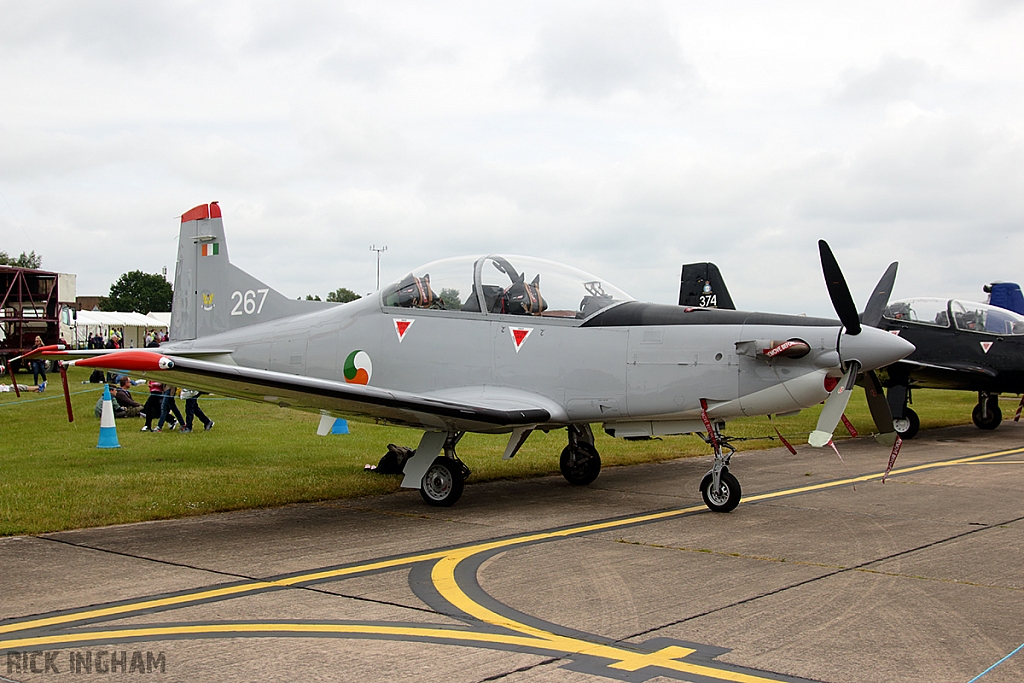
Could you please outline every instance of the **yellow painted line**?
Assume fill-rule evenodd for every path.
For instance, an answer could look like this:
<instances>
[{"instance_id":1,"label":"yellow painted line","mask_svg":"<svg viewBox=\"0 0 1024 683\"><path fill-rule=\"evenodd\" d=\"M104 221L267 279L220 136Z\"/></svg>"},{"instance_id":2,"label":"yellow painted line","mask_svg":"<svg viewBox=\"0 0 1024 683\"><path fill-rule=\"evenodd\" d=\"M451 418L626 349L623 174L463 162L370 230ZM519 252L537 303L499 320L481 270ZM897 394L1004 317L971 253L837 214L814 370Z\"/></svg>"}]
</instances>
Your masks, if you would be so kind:
<instances>
[{"instance_id":1,"label":"yellow painted line","mask_svg":"<svg viewBox=\"0 0 1024 683\"><path fill-rule=\"evenodd\" d=\"M0 641L0 649L15 649L88 642L108 642L115 639L170 638L179 636L288 633L306 635L362 635L400 637L463 643L467 644L510 645L550 652L559 655L589 655L613 660L611 667L632 672L651 665L685 673L738 683L767 683L778 680L701 665L679 660L694 653L693 649L676 646L670 646L652 653L641 653L623 648L595 644L578 639L558 637L540 639L527 636L479 632L431 627L401 626L378 626L350 624L241 623L231 624L201 624L177 626L126 628L102 631L71 633Z\"/></svg>"},{"instance_id":2,"label":"yellow painted line","mask_svg":"<svg viewBox=\"0 0 1024 683\"><path fill-rule=\"evenodd\" d=\"M843 486L879 479L884 476L884 472L878 473L789 489L750 496L742 498L741 502L753 502ZM975 464L980 461L1024 452L1024 447L998 452L919 465L898 469L894 469L889 473L890 477L897 475L963 464Z\"/></svg>"},{"instance_id":3,"label":"yellow painted line","mask_svg":"<svg viewBox=\"0 0 1024 683\"><path fill-rule=\"evenodd\" d=\"M0 625L1 634L119 615L152 609L176 606L218 598L235 597L259 591L414 564L426 561L460 559L453 564L441 562L433 569L435 575L443 565L443 574L437 578L450 594L441 593L461 609L485 622L529 634L530 627L511 621L472 602L454 582L454 565L468 557L495 549L572 536L667 519L705 510L703 504L690 507L640 515L616 520L586 524L564 529L478 544L451 551L435 551L407 557L303 574L272 581L258 581L174 596ZM880 478L884 473L879 473L745 497L741 502L753 502L848 485ZM1010 450L892 470L889 476L953 465L970 463L1024 452L1024 447ZM450 568L452 576L450 580L446 576Z\"/></svg>"},{"instance_id":4,"label":"yellow painted line","mask_svg":"<svg viewBox=\"0 0 1024 683\"><path fill-rule=\"evenodd\" d=\"M315 572L272 581L257 581L173 596L84 611L14 623L0 624L0 634L118 615L125 615L132 612L174 606L180 606L194 602L227 597L237 597L249 593L275 588L288 587L301 583L396 567L444 557L445 551L435 551L420 555L376 562L338 569Z\"/></svg>"}]
</instances>

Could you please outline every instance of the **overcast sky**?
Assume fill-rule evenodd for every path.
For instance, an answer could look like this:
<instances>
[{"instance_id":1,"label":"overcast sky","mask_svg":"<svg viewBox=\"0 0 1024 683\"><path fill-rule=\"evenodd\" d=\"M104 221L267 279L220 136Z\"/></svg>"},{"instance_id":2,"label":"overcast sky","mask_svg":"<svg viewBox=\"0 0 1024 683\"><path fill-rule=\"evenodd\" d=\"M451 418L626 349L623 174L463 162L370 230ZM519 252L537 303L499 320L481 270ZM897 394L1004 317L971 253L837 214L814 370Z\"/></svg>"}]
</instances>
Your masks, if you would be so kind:
<instances>
[{"instance_id":1,"label":"overcast sky","mask_svg":"<svg viewBox=\"0 0 1024 683\"><path fill-rule=\"evenodd\" d=\"M675 303L682 262L717 261L740 309L832 314L818 263L816 239L829 240L861 306L890 260L901 261L895 296L936 295L983 300L982 285L993 280L1024 281L1024 2L1016 0L945 2L362 2L0 1L0 251L41 253L45 269L78 273L78 294L105 294L121 272L173 270L180 214L198 204L219 200L234 262L292 298L346 286L363 294L375 288L375 245L384 246L381 281L393 280L420 263L453 255L500 252L543 256L590 270L642 300Z\"/></svg>"}]
</instances>

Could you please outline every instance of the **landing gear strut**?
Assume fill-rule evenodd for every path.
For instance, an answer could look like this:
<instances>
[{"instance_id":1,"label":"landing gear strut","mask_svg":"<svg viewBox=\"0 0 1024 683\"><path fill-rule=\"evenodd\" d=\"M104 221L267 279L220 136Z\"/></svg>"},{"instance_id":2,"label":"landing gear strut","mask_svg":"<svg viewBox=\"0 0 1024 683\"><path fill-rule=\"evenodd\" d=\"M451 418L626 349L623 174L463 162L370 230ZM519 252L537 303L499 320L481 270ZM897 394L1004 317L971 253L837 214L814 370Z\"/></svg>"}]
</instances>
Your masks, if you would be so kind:
<instances>
[{"instance_id":1,"label":"landing gear strut","mask_svg":"<svg viewBox=\"0 0 1024 683\"><path fill-rule=\"evenodd\" d=\"M451 506L458 501L464 491L464 484L471 472L458 457L454 448L464 435L462 431L448 434L443 447L444 455L438 456L428 468L422 479L420 489L421 496L426 503L433 506L446 507Z\"/></svg>"},{"instance_id":2,"label":"landing gear strut","mask_svg":"<svg viewBox=\"0 0 1024 683\"><path fill-rule=\"evenodd\" d=\"M1002 420L1002 416L1001 411L998 405L998 394L983 392L979 392L979 400L972 413L972 418L974 423L979 429L988 430L992 430L999 426Z\"/></svg>"},{"instance_id":3,"label":"landing gear strut","mask_svg":"<svg viewBox=\"0 0 1024 683\"><path fill-rule=\"evenodd\" d=\"M736 449L730 445L727 438L722 436L720 432L720 423L712 423L712 433L706 437L700 436L710 445L714 448L715 456L712 468L701 481L700 488L703 500L709 509L715 512L729 512L736 508L741 498L741 487L736 477L729 472L728 467L729 462Z\"/></svg>"},{"instance_id":4,"label":"landing gear strut","mask_svg":"<svg viewBox=\"0 0 1024 683\"><path fill-rule=\"evenodd\" d=\"M560 469L563 476L568 482L574 485L586 485L592 483L600 473L601 465L600 456L594 445L594 436L589 424L582 425L569 425L568 430L569 443L561 453L560 462Z\"/></svg>"}]
</instances>

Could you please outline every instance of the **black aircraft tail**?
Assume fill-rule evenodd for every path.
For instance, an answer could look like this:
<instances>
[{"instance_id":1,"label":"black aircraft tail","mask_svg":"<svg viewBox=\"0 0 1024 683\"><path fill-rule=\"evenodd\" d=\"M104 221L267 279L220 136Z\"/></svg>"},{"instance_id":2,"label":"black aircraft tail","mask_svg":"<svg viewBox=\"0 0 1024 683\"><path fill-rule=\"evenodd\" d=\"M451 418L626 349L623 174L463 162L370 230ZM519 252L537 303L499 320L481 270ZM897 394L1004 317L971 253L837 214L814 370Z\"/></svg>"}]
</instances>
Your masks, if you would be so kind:
<instances>
[{"instance_id":1,"label":"black aircraft tail","mask_svg":"<svg viewBox=\"0 0 1024 683\"><path fill-rule=\"evenodd\" d=\"M735 306L717 266L709 261L700 263L685 264L682 268L679 298L678 305L735 310Z\"/></svg>"}]
</instances>

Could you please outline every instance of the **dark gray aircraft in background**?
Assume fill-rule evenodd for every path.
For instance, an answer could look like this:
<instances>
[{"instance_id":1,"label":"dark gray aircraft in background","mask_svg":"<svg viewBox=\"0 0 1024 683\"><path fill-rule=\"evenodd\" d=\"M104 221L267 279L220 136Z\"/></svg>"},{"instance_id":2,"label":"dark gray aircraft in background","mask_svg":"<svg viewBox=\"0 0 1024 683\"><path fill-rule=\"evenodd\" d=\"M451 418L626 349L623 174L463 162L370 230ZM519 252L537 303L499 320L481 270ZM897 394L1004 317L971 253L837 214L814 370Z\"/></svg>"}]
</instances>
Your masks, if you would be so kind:
<instances>
[{"instance_id":1,"label":"dark gray aircraft in background","mask_svg":"<svg viewBox=\"0 0 1024 683\"><path fill-rule=\"evenodd\" d=\"M973 423L982 430L996 429L1003 418L997 401L1000 393L1024 394L1024 315L1008 309L1010 305L1022 306L1020 287L1011 283L994 283L983 288L1007 307L943 298L923 297L903 299L891 303L881 311L870 306L861 317L862 323L896 334L914 344L916 350L907 357L876 372L865 372L859 382L865 386L875 420L885 419L884 410L877 413L878 394L887 389L887 400L897 434L904 439L911 439L918 433L920 422L916 412L909 407L913 388L973 391L978 393L978 402L972 413ZM679 302L680 306L714 306L731 309L735 307L716 264L703 262L684 265L681 273ZM873 296L887 297L894 284L896 264L892 264L877 286Z\"/></svg>"},{"instance_id":2,"label":"dark gray aircraft in background","mask_svg":"<svg viewBox=\"0 0 1024 683\"><path fill-rule=\"evenodd\" d=\"M342 305L290 300L230 263L219 205L215 203L194 208L182 216L169 342L156 349L90 352L51 348L41 353L82 365L156 375L175 385L337 417L410 427L424 432L414 455L404 463L402 487L419 488L427 504L451 505L460 497L467 471L454 450L464 432L511 433L503 457L512 458L533 430L567 429L568 439L560 460L562 475L573 484L589 484L601 468L590 424L599 423L611 435L625 439L700 432L715 451L714 465L701 482L702 497L712 511L730 511L740 501L740 485L728 467L733 450L721 432L728 417L790 413L828 400L809 442L819 447L829 442L859 373L890 364L913 352L913 345L897 336L862 325L839 267L824 241L819 244L826 282L840 320L637 302L608 282L574 268L538 258L494 254L441 260L417 269L373 295ZM879 432L892 433L892 419L883 400ZM867 307L881 315L888 299L874 296Z\"/></svg>"}]
</instances>

